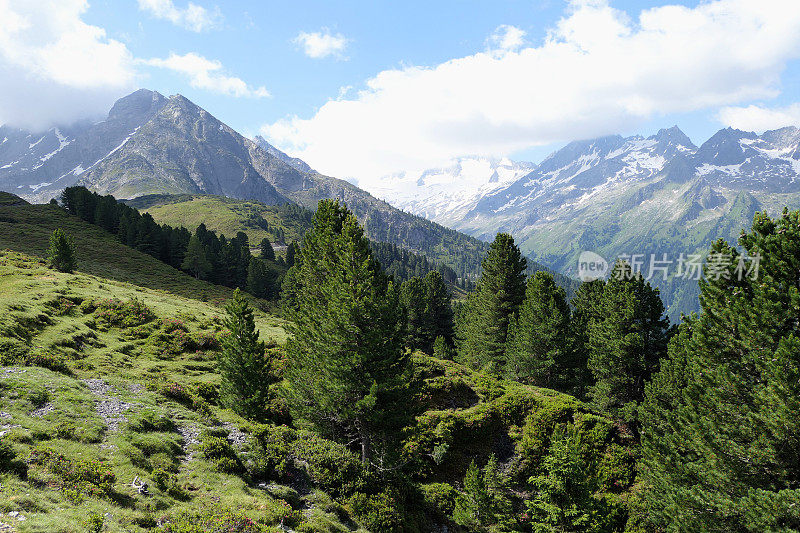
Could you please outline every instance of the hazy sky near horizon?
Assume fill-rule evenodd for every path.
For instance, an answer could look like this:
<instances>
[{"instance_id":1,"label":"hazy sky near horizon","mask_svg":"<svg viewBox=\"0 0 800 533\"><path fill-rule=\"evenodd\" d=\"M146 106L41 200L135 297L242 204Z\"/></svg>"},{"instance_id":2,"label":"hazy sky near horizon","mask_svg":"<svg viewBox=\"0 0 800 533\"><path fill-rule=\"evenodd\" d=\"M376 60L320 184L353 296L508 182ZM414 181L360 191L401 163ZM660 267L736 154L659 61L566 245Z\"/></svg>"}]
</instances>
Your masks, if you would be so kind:
<instances>
[{"instance_id":1,"label":"hazy sky near horizon","mask_svg":"<svg viewBox=\"0 0 800 533\"><path fill-rule=\"evenodd\" d=\"M381 2L363 0L319 1L195 0L0 0L0 122L35 129L105 115L114 100L140 87L184 95L245 135L261 134L281 149L300 157L319 171L365 184L387 173L438 165L455 156L476 155L504 156L536 161L567 141L616 133L648 135L676 123L698 144L724 125L758 131L800 123L800 0L635 1L631 0L464 0Z\"/></svg>"}]
</instances>

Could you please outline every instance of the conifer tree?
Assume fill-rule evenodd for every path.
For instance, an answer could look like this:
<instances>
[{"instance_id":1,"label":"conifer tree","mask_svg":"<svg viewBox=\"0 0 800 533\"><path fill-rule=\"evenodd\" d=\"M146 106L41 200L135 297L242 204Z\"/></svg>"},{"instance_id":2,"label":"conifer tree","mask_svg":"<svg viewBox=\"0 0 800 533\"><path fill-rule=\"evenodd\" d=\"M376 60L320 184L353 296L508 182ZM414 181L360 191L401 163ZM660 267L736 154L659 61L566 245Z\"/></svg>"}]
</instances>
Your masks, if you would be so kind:
<instances>
[{"instance_id":1,"label":"conifer tree","mask_svg":"<svg viewBox=\"0 0 800 533\"><path fill-rule=\"evenodd\" d=\"M684 321L676 338L670 344L669 359L648 386L646 401L642 408L642 476L645 504L642 511L651 529L697 531L800 531L800 402L800 256L800 211L786 212L775 221L763 213L756 214L751 231L738 240L746 256L719 240L710 251L728 258L721 269L700 282L701 313Z\"/></svg>"},{"instance_id":2,"label":"conifer tree","mask_svg":"<svg viewBox=\"0 0 800 533\"><path fill-rule=\"evenodd\" d=\"M412 350L421 350L429 353L426 348L430 327L426 313L426 289L424 281L418 277L413 277L401 285L400 295L400 299L405 311L407 319L406 324L406 347Z\"/></svg>"},{"instance_id":3,"label":"conifer tree","mask_svg":"<svg viewBox=\"0 0 800 533\"><path fill-rule=\"evenodd\" d=\"M291 268L295 263L295 258L298 251L298 247L296 242L292 241L288 246L286 250L286 256L285 260L287 268Z\"/></svg>"},{"instance_id":4,"label":"conifer tree","mask_svg":"<svg viewBox=\"0 0 800 533\"><path fill-rule=\"evenodd\" d=\"M285 306L293 335L287 344L287 394L294 416L310 423L326 437L359 445L363 463L370 465L388 458L408 414L397 395L402 392L407 360L403 350L403 330L404 318L395 288L372 255L368 241L352 213L336 201L322 200L314 216L313 227L305 235L297 262L287 277L293 294Z\"/></svg>"},{"instance_id":5,"label":"conifer tree","mask_svg":"<svg viewBox=\"0 0 800 533\"><path fill-rule=\"evenodd\" d=\"M222 349L219 355L218 368L222 378L220 389L220 397L222 404L244 417L256 420L262 420L266 417L268 404L270 397L270 388L275 379L271 371L271 363L266 356L266 346L259 338L259 333L255 326L253 311L244 296L236 289L233 296L226 304L226 317L223 323L227 333L222 338Z\"/></svg>"},{"instance_id":6,"label":"conifer tree","mask_svg":"<svg viewBox=\"0 0 800 533\"><path fill-rule=\"evenodd\" d=\"M451 295L441 273L437 271L431 271L424 277L426 310L426 320L429 325L429 329L426 333L425 345L423 349L428 354L432 353L434 343L438 337L442 337L449 346L454 346L454 314L451 303Z\"/></svg>"},{"instance_id":7,"label":"conifer tree","mask_svg":"<svg viewBox=\"0 0 800 533\"><path fill-rule=\"evenodd\" d=\"M464 319L460 325L459 360L475 368L479 368L488 364L501 372L505 362L505 348L509 324L522 302L525 292L525 279L526 261L510 235L500 233L491 244L487 255L482 264L483 272L475 292L470 294Z\"/></svg>"},{"instance_id":8,"label":"conifer tree","mask_svg":"<svg viewBox=\"0 0 800 533\"><path fill-rule=\"evenodd\" d=\"M181 268L190 272L198 279L205 278L211 271L211 265L206 255L206 250L196 234L190 238Z\"/></svg>"},{"instance_id":9,"label":"conifer tree","mask_svg":"<svg viewBox=\"0 0 800 533\"><path fill-rule=\"evenodd\" d=\"M260 255L261 259L271 261L275 261L275 253L273 247L268 239L264 238L260 243Z\"/></svg>"},{"instance_id":10,"label":"conifer tree","mask_svg":"<svg viewBox=\"0 0 800 533\"><path fill-rule=\"evenodd\" d=\"M589 367L595 381L590 393L593 401L601 410L636 426L638 404L643 400L645 384L658 367L659 360L665 356L671 331L658 290L650 286L640 274L634 274L625 262L617 262L613 274L603 287L603 293L597 305L595 317L589 321L588 329Z\"/></svg>"},{"instance_id":11,"label":"conifer tree","mask_svg":"<svg viewBox=\"0 0 800 533\"><path fill-rule=\"evenodd\" d=\"M566 300L566 291L556 284L551 274L539 270L528 279L525 298L519 310L519 315L512 320L509 330L507 349L506 376L511 379L538 386L557 389L565 392L571 390L581 371L576 364L574 341L571 336L570 317L570 310Z\"/></svg>"},{"instance_id":12,"label":"conifer tree","mask_svg":"<svg viewBox=\"0 0 800 533\"><path fill-rule=\"evenodd\" d=\"M61 272L71 272L76 268L77 264L75 252L74 238L65 232L60 228L58 228L51 234L48 255L48 261L51 267Z\"/></svg>"},{"instance_id":13,"label":"conifer tree","mask_svg":"<svg viewBox=\"0 0 800 533\"><path fill-rule=\"evenodd\" d=\"M249 293L259 298L269 298L272 292L271 281L268 271L263 261L255 257L251 257L248 269L247 281L246 288Z\"/></svg>"}]
</instances>

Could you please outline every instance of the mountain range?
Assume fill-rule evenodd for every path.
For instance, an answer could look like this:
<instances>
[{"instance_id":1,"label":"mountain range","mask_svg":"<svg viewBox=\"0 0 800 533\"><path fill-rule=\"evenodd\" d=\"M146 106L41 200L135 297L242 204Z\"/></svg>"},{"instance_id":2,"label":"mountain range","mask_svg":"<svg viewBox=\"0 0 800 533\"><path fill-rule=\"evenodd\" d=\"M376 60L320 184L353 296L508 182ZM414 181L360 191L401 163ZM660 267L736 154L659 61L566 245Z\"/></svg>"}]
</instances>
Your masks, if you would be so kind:
<instances>
[{"instance_id":1,"label":"mountain range","mask_svg":"<svg viewBox=\"0 0 800 533\"><path fill-rule=\"evenodd\" d=\"M749 227L756 211L764 210L774 215L785 207L800 208L800 129L789 127L758 134L728 128L722 129L698 147L677 127L661 130L649 137L617 135L570 143L515 179L497 181L491 166L485 166L480 178L461 179L456 164L444 179L440 169L421 173L417 188L379 187L371 192L402 208L487 241L500 231L511 233L527 255L565 275L576 276L579 255L584 251L595 251L609 261L638 254L645 256L644 272L647 276L651 254L677 262L679 256L705 251L719 237L735 245L741 230ZM697 282L673 279L653 281L660 287L673 319L696 308ZM441 209L437 208L448 201L435 186L424 183L428 174L461 190L458 194L469 200ZM515 169L514 163L506 160L502 168ZM397 183L390 176L386 183Z\"/></svg>"}]
</instances>

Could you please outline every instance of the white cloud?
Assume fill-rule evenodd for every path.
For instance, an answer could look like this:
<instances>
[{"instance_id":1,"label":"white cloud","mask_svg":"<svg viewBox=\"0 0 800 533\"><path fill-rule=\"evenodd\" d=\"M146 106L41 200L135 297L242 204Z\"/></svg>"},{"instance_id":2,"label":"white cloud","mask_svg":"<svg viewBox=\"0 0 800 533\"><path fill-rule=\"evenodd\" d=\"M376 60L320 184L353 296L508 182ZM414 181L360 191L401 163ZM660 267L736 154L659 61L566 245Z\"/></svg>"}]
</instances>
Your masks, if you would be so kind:
<instances>
[{"instance_id":1,"label":"white cloud","mask_svg":"<svg viewBox=\"0 0 800 533\"><path fill-rule=\"evenodd\" d=\"M0 122L32 129L44 129L54 124L70 123L78 119L106 112L115 99L134 86L135 72L132 56L124 44L107 36L104 29L86 23L81 19L88 7L86 0L54 0L34 2L23 0L0 0L0 100Z\"/></svg>"},{"instance_id":2,"label":"white cloud","mask_svg":"<svg viewBox=\"0 0 800 533\"><path fill-rule=\"evenodd\" d=\"M167 20L176 25L195 32L200 32L215 27L221 20L222 16L217 7L213 10L209 10L190 1L185 9L180 9L176 7L172 0L138 0L139 9L149 12L153 16L159 19Z\"/></svg>"},{"instance_id":3,"label":"white cloud","mask_svg":"<svg viewBox=\"0 0 800 533\"><path fill-rule=\"evenodd\" d=\"M300 32L293 41L296 45L300 46L308 57L318 59L334 56L340 59L344 59L343 54L349 40L341 34L331 34L329 30L324 28L322 31L310 33L304 32Z\"/></svg>"},{"instance_id":4,"label":"white cloud","mask_svg":"<svg viewBox=\"0 0 800 533\"><path fill-rule=\"evenodd\" d=\"M225 75L221 62L214 60L210 60L195 53L191 52L183 55L172 53L165 59L159 58L139 61L147 65L171 70L187 76L192 87L237 97L266 97L271 96L264 86L255 88L248 86L241 78Z\"/></svg>"},{"instance_id":5,"label":"white cloud","mask_svg":"<svg viewBox=\"0 0 800 533\"><path fill-rule=\"evenodd\" d=\"M526 32L519 28L511 25L500 25L495 31L487 40L487 47L489 50L510 51L515 51L522 47L525 43L524 39Z\"/></svg>"},{"instance_id":6,"label":"white cloud","mask_svg":"<svg viewBox=\"0 0 800 533\"><path fill-rule=\"evenodd\" d=\"M731 105L776 96L783 66L800 54L800 2L793 0L720 0L704 2L693 8L676 5L651 8L632 18L601 0L575 1L541 44L498 53L490 50L429 67L412 66L378 73L354 96L327 101L312 118L290 117L262 127L262 133L278 146L328 174L357 179L364 186L390 172L439 164L452 157L470 154L504 155L532 146L629 130L653 116Z\"/></svg>"},{"instance_id":7,"label":"white cloud","mask_svg":"<svg viewBox=\"0 0 800 533\"><path fill-rule=\"evenodd\" d=\"M720 121L727 126L747 131L763 132L788 126L800 126L800 103L795 103L784 107L769 108L758 105L751 105L744 107L726 107L720 110L718 117Z\"/></svg>"}]
</instances>

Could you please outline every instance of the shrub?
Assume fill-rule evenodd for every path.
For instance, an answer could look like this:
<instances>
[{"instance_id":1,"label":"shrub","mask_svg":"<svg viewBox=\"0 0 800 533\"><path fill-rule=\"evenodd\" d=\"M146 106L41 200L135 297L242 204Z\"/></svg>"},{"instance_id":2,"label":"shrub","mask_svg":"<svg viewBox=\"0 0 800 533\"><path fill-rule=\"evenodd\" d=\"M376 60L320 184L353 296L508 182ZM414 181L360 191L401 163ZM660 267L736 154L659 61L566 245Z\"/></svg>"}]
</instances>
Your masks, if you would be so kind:
<instances>
[{"instance_id":1,"label":"shrub","mask_svg":"<svg viewBox=\"0 0 800 533\"><path fill-rule=\"evenodd\" d=\"M242 464L234 449L225 437L215 435L204 432L201 436L201 441L200 450L206 459L213 463L217 471L225 473L230 473L235 474L242 473L244 469Z\"/></svg>"},{"instance_id":2,"label":"shrub","mask_svg":"<svg viewBox=\"0 0 800 533\"><path fill-rule=\"evenodd\" d=\"M49 350L38 350L27 354L24 358L25 365L30 366L37 366L65 374L72 374L67 362L67 358L62 354Z\"/></svg>"},{"instance_id":3,"label":"shrub","mask_svg":"<svg viewBox=\"0 0 800 533\"><path fill-rule=\"evenodd\" d=\"M12 446L10 443L0 438L0 472L7 472L15 474L24 479L27 477L27 472L28 468L25 462L19 459Z\"/></svg>"},{"instance_id":4,"label":"shrub","mask_svg":"<svg viewBox=\"0 0 800 533\"><path fill-rule=\"evenodd\" d=\"M87 495L101 497L109 497L113 492L113 486L116 480L115 475L104 462L96 460L70 459L63 455L47 448L37 448L30 452L27 462L31 465L39 466L58 479L57 485L68 494Z\"/></svg>"},{"instance_id":5,"label":"shrub","mask_svg":"<svg viewBox=\"0 0 800 533\"><path fill-rule=\"evenodd\" d=\"M251 443L254 473L259 477L264 476L275 479L284 479L288 471L291 461L290 452L292 444L297 437L295 431L285 426L278 426L260 425L253 428Z\"/></svg>"},{"instance_id":6,"label":"shrub","mask_svg":"<svg viewBox=\"0 0 800 533\"><path fill-rule=\"evenodd\" d=\"M424 501L429 508L437 512L444 517L448 517L452 515L455 507L455 504L458 493L450 484L444 483L432 483L419 486Z\"/></svg>"},{"instance_id":7,"label":"shrub","mask_svg":"<svg viewBox=\"0 0 800 533\"><path fill-rule=\"evenodd\" d=\"M352 510L359 522L369 530L389 533L402 531L402 514L398 508L395 497L385 492L372 495L356 492L348 500L348 505Z\"/></svg>"},{"instance_id":8,"label":"shrub","mask_svg":"<svg viewBox=\"0 0 800 533\"><path fill-rule=\"evenodd\" d=\"M347 496L359 490L363 489L366 483L366 474L360 459L345 446L322 438L313 433L305 432L300 432L292 447L292 454L300 460L307 464L306 469L309 476L317 486L337 497Z\"/></svg>"},{"instance_id":9,"label":"shrub","mask_svg":"<svg viewBox=\"0 0 800 533\"><path fill-rule=\"evenodd\" d=\"M127 423L127 427L130 431L137 432L170 432L175 430L175 424L165 413L158 413L154 410L150 409L144 409L130 416Z\"/></svg>"},{"instance_id":10,"label":"shrub","mask_svg":"<svg viewBox=\"0 0 800 533\"><path fill-rule=\"evenodd\" d=\"M231 533L261 533L269 530L250 518L240 509L228 509L216 506L209 508L183 511L171 516L166 517L160 521L165 524L163 529L164 533L216 533L220 532Z\"/></svg>"},{"instance_id":11,"label":"shrub","mask_svg":"<svg viewBox=\"0 0 800 533\"><path fill-rule=\"evenodd\" d=\"M136 298L133 298L127 301L122 301L118 299L106 299L96 302L96 319L99 327L110 327L114 326L128 328L136 327L154 320L156 316L145 304Z\"/></svg>"}]
</instances>

